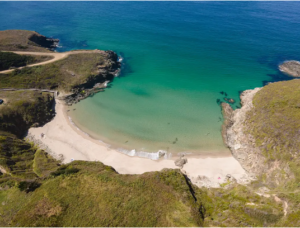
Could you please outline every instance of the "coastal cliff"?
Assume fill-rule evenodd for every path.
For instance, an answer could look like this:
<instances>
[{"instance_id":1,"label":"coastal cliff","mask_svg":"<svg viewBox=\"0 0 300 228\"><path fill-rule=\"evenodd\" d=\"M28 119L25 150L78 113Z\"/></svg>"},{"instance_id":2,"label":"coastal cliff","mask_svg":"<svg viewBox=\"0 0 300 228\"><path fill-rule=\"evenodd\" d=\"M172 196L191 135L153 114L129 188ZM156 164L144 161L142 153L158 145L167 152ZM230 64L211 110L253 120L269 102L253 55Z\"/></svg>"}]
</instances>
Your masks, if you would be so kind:
<instances>
[{"instance_id":1,"label":"coastal cliff","mask_svg":"<svg viewBox=\"0 0 300 228\"><path fill-rule=\"evenodd\" d=\"M258 148L255 147L255 143L253 138L248 134L244 124L245 124L246 116L247 112L253 108L252 100L254 96L261 88L257 88L253 90L247 90L242 93L240 97L242 106L241 109L233 110L228 103L222 103L222 108L225 119L222 129L222 135L225 143L230 149L233 155L240 163L245 170L251 174L261 174L267 167L264 163L264 158L261 154Z\"/></svg>"},{"instance_id":2,"label":"coastal cliff","mask_svg":"<svg viewBox=\"0 0 300 228\"><path fill-rule=\"evenodd\" d=\"M272 83L264 87L246 91L241 94L242 108L232 111L228 104L222 104L225 120L223 126L223 132L224 141L230 149L233 155L241 164L245 170L259 178L263 183L272 188L281 187L288 185L293 185L299 178L299 151L300 142L298 136L300 130L299 109L299 91L300 81L296 79L295 80Z\"/></svg>"}]
</instances>

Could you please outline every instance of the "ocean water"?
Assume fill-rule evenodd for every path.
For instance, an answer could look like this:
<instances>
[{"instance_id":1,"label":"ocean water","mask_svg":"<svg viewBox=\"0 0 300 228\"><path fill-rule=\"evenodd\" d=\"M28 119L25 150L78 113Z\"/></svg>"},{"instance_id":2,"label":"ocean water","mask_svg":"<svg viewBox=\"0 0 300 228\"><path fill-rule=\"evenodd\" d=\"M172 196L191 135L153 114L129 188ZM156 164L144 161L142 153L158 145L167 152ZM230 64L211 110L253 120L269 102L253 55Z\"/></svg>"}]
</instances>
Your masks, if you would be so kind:
<instances>
[{"instance_id":1,"label":"ocean water","mask_svg":"<svg viewBox=\"0 0 300 228\"><path fill-rule=\"evenodd\" d=\"M171 153L188 152L194 155L227 155L228 151L223 144L221 134L222 115L218 100L224 101L225 95L219 92L225 92L228 98L233 98L236 102L232 107L239 108L239 92L244 90L262 86L269 82L290 79L278 71L277 64L288 59L300 59L300 29L299 2L0 2L0 29L20 29L35 30L44 35L59 38L61 47L57 51L65 51L75 49L94 49L113 50L124 57L124 68L120 77L116 78L106 90L76 104L71 107L69 113L75 124L92 136L116 147L128 150L155 152L161 149Z\"/></svg>"}]
</instances>

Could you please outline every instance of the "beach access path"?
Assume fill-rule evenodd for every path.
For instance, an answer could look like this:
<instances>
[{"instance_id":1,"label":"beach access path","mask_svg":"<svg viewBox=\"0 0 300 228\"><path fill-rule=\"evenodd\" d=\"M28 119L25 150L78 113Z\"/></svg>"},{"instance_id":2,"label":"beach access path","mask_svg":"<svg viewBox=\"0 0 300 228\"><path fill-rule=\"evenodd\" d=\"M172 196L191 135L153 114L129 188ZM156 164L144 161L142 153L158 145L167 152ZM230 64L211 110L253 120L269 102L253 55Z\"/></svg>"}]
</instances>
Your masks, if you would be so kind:
<instances>
[{"instance_id":1,"label":"beach access path","mask_svg":"<svg viewBox=\"0 0 300 228\"><path fill-rule=\"evenodd\" d=\"M104 51L100 50L76 50L78 51L61 52L63 53L56 52L50 53L52 52L30 52L12 51L1 51L4 52L9 52L21 55L28 55L45 56L49 56L53 57L52 59L45 61L33 64L28 65L23 67L15 68L17 69L21 69L25 67L30 67L43 65L55 62L63 59L68 57L68 56L73 54L92 53L105 53ZM0 71L0 74L4 74L9 73L14 71L16 69L10 69L8 70Z\"/></svg>"}]
</instances>

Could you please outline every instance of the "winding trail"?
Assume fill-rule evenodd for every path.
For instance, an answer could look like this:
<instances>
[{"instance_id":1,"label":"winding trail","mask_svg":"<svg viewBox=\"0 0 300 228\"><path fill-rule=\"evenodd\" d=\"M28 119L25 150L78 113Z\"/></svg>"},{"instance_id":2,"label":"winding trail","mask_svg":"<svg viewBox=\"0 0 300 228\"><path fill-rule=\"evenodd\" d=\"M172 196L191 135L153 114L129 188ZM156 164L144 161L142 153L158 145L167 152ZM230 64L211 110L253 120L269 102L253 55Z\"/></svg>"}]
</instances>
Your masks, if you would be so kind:
<instances>
[{"instance_id":1,"label":"winding trail","mask_svg":"<svg viewBox=\"0 0 300 228\"><path fill-rule=\"evenodd\" d=\"M45 56L49 56L54 57L51 59L46 61L28 65L26 66L17 68L17 69L21 69L25 67L30 67L43 65L47 64L52 63L65 58L72 54L91 53L105 53L105 51L99 50L84 50L80 51L76 50L78 51L61 52L63 53L55 52L51 53L47 52L29 52L11 51L2 51L5 52L10 52L21 55L30 55ZM8 70L0 71L0 74L4 74L9 73L14 71L16 69L12 69Z\"/></svg>"}]
</instances>

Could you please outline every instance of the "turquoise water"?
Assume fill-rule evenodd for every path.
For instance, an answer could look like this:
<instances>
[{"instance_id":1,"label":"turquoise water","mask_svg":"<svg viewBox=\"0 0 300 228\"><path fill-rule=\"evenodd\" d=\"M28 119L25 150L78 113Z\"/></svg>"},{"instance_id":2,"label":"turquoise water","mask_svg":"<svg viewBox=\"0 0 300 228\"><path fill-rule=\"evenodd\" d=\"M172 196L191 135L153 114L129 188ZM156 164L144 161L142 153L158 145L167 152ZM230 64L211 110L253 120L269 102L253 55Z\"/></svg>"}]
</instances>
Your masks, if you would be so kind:
<instances>
[{"instance_id":1,"label":"turquoise water","mask_svg":"<svg viewBox=\"0 0 300 228\"><path fill-rule=\"evenodd\" d=\"M121 76L115 79L105 91L78 103L70 109L70 114L75 124L94 137L121 148L152 152L162 149L171 152L192 152L196 154L205 154L228 153L223 144L220 131L222 122L221 109L216 100L224 100L223 91L236 101L232 108L238 107L240 91L262 86L268 82L288 79L277 70L277 64L287 59L299 59L300 43L300 3L296 2L54 2L0 2L0 29L24 29L35 30L47 36L52 36L61 40L59 52L74 49L96 49L113 50L125 57L125 66Z\"/></svg>"}]
</instances>

